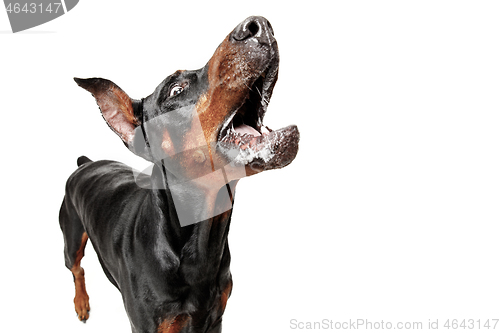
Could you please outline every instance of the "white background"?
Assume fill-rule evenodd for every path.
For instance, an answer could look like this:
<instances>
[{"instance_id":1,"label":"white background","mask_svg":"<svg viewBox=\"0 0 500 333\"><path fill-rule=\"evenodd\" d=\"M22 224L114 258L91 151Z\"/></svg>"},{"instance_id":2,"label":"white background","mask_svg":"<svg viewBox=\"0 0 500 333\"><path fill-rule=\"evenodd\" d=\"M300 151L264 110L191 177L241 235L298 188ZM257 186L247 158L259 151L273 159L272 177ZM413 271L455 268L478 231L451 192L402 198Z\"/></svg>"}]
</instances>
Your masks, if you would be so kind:
<instances>
[{"instance_id":1,"label":"white background","mask_svg":"<svg viewBox=\"0 0 500 333\"><path fill-rule=\"evenodd\" d=\"M0 87L2 123L1 203L2 223L1 243L0 330L6 332L130 332L119 292L107 280L90 245L83 260L92 310L88 324L78 322L72 305L74 289L71 273L64 267L62 235L57 221L66 179L76 167L76 158L83 154L93 159L116 159L143 170L148 164L131 154L106 126L91 95L74 84L72 77L103 77L113 80L135 99L147 96L166 76L178 69L196 69L204 66L220 42L241 21L251 15L265 15L273 25L281 53L280 77L264 123L275 129L295 123L301 131L300 151L290 167L244 179L238 185L230 236L234 288L224 318L224 332L294 332L289 322L293 319L303 322L327 320L418 321L457 319L491 319L500 317L500 19L500 4L495 1L177 1L113 1L83 0L69 13L46 24L18 34L11 34L6 11L0 11Z\"/></svg>"}]
</instances>

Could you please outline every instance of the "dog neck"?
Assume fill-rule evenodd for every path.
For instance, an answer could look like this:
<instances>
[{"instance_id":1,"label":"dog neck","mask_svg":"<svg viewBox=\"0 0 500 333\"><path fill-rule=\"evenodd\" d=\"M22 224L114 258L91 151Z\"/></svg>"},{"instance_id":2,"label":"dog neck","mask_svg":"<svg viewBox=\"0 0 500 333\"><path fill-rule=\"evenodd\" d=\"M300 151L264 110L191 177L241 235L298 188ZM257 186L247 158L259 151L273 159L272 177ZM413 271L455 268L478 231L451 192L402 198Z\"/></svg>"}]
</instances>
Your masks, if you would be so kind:
<instances>
[{"instance_id":1,"label":"dog neck","mask_svg":"<svg viewBox=\"0 0 500 333\"><path fill-rule=\"evenodd\" d=\"M219 214L200 219L216 209L208 207L211 203L225 208L232 207L232 196L228 197L226 185L220 189L214 198L206 198L206 191L198 188L191 182L178 183L173 186L168 183L175 180L161 164L155 164L151 177L152 185L152 203L156 218L162 221L160 234L165 238L166 244L174 245L170 250L174 252L179 260L180 267L186 274L187 284L194 284L202 280L229 275L229 252L227 241L232 209L228 209ZM191 217L198 222L182 226L181 221ZM233 181L231 186L233 191L237 181Z\"/></svg>"},{"instance_id":2,"label":"dog neck","mask_svg":"<svg viewBox=\"0 0 500 333\"><path fill-rule=\"evenodd\" d=\"M155 163L151 177L151 185L153 190L158 193L159 197L165 196L166 200L169 207L174 207L175 216L170 216L172 221L177 221L181 227L205 221L209 221L220 215L228 215L232 209L233 195L237 181L232 181L227 184L224 179L222 173L218 176L214 176L202 177L212 179L216 177L221 178L214 181L201 181L198 179L187 181L181 181L177 178L161 163ZM174 213L171 209L170 214Z\"/></svg>"}]
</instances>

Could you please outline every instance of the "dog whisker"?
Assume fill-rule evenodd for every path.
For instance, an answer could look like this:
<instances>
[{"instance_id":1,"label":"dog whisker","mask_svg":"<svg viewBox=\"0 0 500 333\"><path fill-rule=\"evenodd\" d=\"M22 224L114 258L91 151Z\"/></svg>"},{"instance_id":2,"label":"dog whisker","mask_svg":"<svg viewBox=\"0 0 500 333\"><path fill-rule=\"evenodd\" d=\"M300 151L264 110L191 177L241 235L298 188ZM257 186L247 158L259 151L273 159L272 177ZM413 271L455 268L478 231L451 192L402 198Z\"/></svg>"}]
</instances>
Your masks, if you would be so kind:
<instances>
[{"instance_id":1,"label":"dog whisker","mask_svg":"<svg viewBox=\"0 0 500 333\"><path fill-rule=\"evenodd\" d=\"M263 102L265 102L265 104L269 104L269 100L266 100L266 99L262 94L257 87L256 88L255 86L256 90L260 96Z\"/></svg>"}]
</instances>

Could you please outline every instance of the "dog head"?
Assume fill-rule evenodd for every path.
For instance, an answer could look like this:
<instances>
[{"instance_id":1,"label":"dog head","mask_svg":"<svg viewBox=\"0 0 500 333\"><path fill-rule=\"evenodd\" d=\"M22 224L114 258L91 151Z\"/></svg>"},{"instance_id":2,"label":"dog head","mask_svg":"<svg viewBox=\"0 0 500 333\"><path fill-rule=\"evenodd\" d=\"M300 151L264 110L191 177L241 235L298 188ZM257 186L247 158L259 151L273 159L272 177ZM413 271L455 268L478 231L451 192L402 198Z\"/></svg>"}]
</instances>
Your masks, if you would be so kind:
<instances>
[{"instance_id":1,"label":"dog head","mask_svg":"<svg viewBox=\"0 0 500 333\"><path fill-rule=\"evenodd\" d=\"M224 183L266 170L281 168L292 162L298 151L299 132L295 125L272 131L262 123L278 76L279 60L278 46L270 23L262 17L249 17L238 25L222 42L206 65L198 70L176 72L165 79L150 96L139 100L132 99L124 91L111 81L99 78L85 79L75 79L76 83L93 94L107 123L132 152L156 164L160 163L180 181L202 179L200 186L214 187L221 181L212 179L209 175L220 169L224 169Z\"/></svg>"}]
</instances>

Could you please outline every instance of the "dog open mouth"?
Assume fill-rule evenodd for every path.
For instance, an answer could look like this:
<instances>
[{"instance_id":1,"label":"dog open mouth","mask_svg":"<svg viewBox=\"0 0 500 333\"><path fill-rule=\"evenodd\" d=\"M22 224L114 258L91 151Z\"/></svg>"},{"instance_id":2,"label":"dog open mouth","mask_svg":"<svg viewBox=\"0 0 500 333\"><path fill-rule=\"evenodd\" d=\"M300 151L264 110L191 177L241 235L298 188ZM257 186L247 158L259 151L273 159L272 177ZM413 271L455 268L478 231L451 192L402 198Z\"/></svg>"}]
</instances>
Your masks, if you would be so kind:
<instances>
[{"instance_id":1,"label":"dog open mouth","mask_svg":"<svg viewBox=\"0 0 500 333\"><path fill-rule=\"evenodd\" d=\"M293 125L274 131L263 124L263 119L270 101L274 87L278 78L279 58L277 52L267 66L248 88L248 93L241 106L230 115L220 130L218 138L218 146L224 150L228 150L232 160L235 164L249 166L256 172L284 167L292 162L298 152L299 130Z\"/></svg>"}]
</instances>

